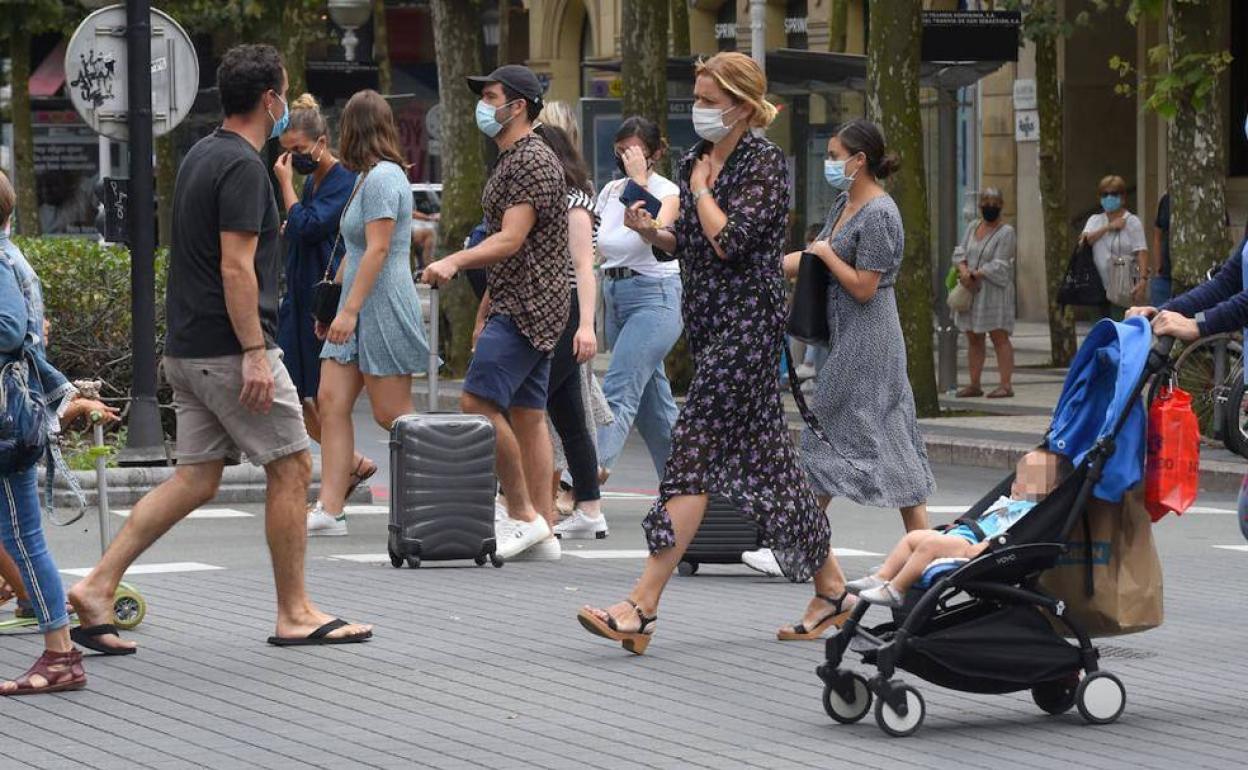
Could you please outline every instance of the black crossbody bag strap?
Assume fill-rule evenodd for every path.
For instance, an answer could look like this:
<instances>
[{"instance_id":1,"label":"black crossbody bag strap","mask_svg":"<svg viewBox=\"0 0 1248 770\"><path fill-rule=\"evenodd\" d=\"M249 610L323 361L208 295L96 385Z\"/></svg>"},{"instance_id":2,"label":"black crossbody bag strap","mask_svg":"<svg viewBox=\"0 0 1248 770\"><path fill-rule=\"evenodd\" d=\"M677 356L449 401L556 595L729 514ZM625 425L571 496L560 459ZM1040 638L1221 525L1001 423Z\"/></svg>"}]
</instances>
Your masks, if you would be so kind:
<instances>
[{"instance_id":1,"label":"black crossbody bag strap","mask_svg":"<svg viewBox=\"0 0 1248 770\"><path fill-rule=\"evenodd\" d=\"M353 189L341 213L339 222L333 246L332 246L326 270L322 280L329 283L336 273L335 258L339 245L342 240L342 226L347 211L364 182L371 169L362 174ZM341 263L342 256L337 261ZM345 257L345 248L342 255Z\"/></svg>"}]
</instances>

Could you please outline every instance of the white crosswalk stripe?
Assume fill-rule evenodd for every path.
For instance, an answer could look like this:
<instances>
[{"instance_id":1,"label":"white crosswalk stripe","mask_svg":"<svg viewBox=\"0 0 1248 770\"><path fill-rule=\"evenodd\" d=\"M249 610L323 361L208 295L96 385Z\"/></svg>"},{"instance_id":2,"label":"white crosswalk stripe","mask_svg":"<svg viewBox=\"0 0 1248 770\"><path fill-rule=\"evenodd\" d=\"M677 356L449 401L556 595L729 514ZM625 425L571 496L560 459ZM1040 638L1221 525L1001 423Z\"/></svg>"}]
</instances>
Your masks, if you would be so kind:
<instances>
[{"instance_id":1,"label":"white crosswalk stripe","mask_svg":"<svg viewBox=\"0 0 1248 770\"><path fill-rule=\"evenodd\" d=\"M135 575L176 573L222 570L224 567L196 562L174 562L170 563L153 563L132 565L126 572L126 576ZM59 570L63 573L79 577L84 577L90 573L92 567Z\"/></svg>"}]
</instances>

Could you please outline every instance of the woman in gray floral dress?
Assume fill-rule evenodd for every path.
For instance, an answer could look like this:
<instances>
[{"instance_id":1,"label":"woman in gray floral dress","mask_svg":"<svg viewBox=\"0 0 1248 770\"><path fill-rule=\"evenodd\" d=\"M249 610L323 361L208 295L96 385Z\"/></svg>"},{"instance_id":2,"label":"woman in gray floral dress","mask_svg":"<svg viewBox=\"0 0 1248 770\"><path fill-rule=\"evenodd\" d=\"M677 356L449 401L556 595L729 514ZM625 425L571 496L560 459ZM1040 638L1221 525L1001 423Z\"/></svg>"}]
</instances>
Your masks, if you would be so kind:
<instances>
[{"instance_id":1,"label":"woman in gray floral dress","mask_svg":"<svg viewBox=\"0 0 1248 770\"><path fill-rule=\"evenodd\" d=\"M770 124L776 109L763 99L767 85L755 62L740 53L721 53L698 65L693 122L703 141L680 162L680 216L670 229L657 229L649 215L636 204L626 213L626 224L654 246L657 258L680 259L684 289L682 312L695 370L686 403L673 431L673 446L656 501L643 524L651 554L643 574L626 601L605 609L584 606L577 617L588 631L622 643L626 650L640 654L649 643L662 590L699 526L710 494L722 495L759 523L763 539L773 550L786 575L796 582L814 577L817 595L802 622L784 631L783 638L813 638L842 620L851 603L846 601L843 576L830 551L830 528L801 470L787 431L777 379L786 315L780 259L787 228L788 178L784 153L779 147L749 130Z\"/></svg>"},{"instance_id":2,"label":"woman in gray floral dress","mask_svg":"<svg viewBox=\"0 0 1248 770\"><path fill-rule=\"evenodd\" d=\"M878 183L897 167L896 156L886 152L880 128L863 119L847 123L829 142L825 171L829 183L842 192L830 210L824 229L810 250L820 256L829 268L828 316L831 333L830 355L818 375L811 407L832 444L823 441L807 429L800 441L803 464L823 508L835 497L846 497L861 505L900 509L906 530L927 528L926 501L935 486L917 421L913 396L907 376L906 354L894 287L903 260L904 230L897 205ZM788 255L785 267L795 271L796 255Z\"/></svg>"}]
</instances>

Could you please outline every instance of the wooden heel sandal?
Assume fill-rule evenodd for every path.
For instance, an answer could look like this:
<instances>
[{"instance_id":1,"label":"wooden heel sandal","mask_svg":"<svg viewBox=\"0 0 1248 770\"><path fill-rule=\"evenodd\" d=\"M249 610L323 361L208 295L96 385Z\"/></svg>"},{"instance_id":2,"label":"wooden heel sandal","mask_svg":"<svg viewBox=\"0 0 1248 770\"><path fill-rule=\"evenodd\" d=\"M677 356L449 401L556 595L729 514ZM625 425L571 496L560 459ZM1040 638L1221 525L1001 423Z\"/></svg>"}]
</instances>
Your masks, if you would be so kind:
<instances>
[{"instance_id":1,"label":"wooden heel sandal","mask_svg":"<svg viewBox=\"0 0 1248 770\"><path fill-rule=\"evenodd\" d=\"M635 631L627 631L620 629L616 620L605 610L601 610L606 616L605 620L590 608L582 608L578 613L578 620L585 629L598 636L620 642L625 650L637 655L643 655L653 635L657 616L647 616L632 599L624 600L633 608L640 622L639 628Z\"/></svg>"},{"instance_id":2,"label":"wooden heel sandal","mask_svg":"<svg viewBox=\"0 0 1248 770\"><path fill-rule=\"evenodd\" d=\"M777 633L777 639L781 641L812 640L819 640L830 627L839 627L847 618L853 606L848 608L844 606L849 592L843 592L840 596L835 598L822 594L815 594L818 598L835 608L821 618L809 629L801 622L796 623L790 628L782 628Z\"/></svg>"}]
</instances>

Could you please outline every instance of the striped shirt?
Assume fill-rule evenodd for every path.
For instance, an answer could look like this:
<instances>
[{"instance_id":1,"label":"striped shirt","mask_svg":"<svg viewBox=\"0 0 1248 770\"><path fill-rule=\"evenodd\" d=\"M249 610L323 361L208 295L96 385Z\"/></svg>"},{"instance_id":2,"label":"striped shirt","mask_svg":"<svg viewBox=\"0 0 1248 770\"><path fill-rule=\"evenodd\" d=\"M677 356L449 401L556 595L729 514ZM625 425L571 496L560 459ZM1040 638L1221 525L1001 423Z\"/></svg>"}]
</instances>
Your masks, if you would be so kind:
<instances>
[{"instance_id":1,"label":"striped shirt","mask_svg":"<svg viewBox=\"0 0 1248 770\"><path fill-rule=\"evenodd\" d=\"M597 246L597 237L600 218L595 211L595 201L592 195L581 189L569 188L567 196L568 212L575 208L582 208L589 212L593 221L592 242L596 252ZM568 263L568 276L574 290L577 285L573 260L570 255Z\"/></svg>"}]
</instances>

